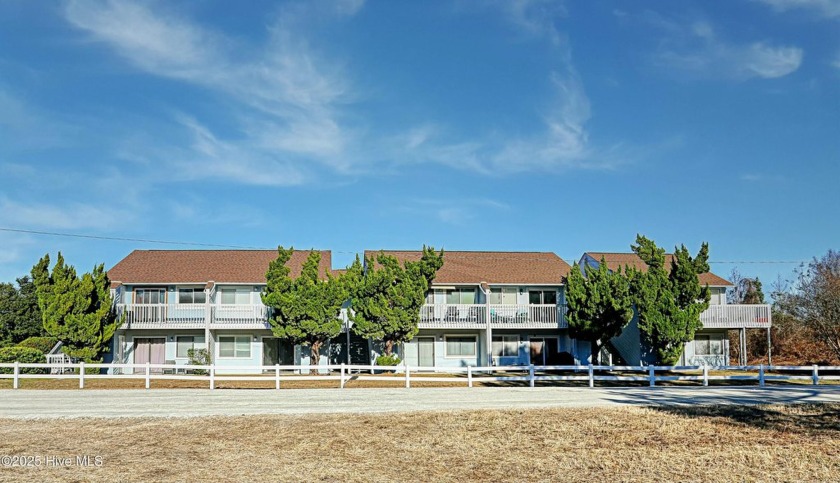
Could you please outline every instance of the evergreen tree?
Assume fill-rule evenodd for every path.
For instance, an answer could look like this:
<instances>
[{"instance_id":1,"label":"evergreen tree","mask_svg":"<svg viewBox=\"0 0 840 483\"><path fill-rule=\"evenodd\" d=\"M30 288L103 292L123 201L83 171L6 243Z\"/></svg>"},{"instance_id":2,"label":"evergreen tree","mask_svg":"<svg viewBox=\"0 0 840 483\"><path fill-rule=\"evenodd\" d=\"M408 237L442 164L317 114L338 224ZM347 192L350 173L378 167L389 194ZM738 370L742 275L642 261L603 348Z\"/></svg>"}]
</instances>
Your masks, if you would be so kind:
<instances>
[{"instance_id":1,"label":"evergreen tree","mask_svg":"<svg viewBox=\"0 0 840 483\"><path fill-rule=\"evenodd\" d=\"M0 346L17 343L30 337L42 336L46 334L43 328L35 287L29 275L17 279L17 286L10 283L0 283Z\"/></svg>"},{"instance_id":2,"label":"evergreen tree","mask_svg":"<svg viewBox=\"0 0 840 483\"><path fill-rule=\"evenodd\" d=\"M728 295L728 302L732 304L766 304L761 282L757 277L753 278L743 277L737 269L733 269L729 280L735 285Z\"/></svg>"},{"instance_id":3,"label":"evergreen tree","mask_svg":"<svg viewBox=\"0 0 840 483\"><path fill-rule=\"evenodd\" d=\"M648 266L647 271L637 270L632 268L628 270L631 292L638 314L639 328L645 343L654 353L658 363L669 365L675 364L681 355L686 342L693 340L697 330L701 328L700 314L709 307L710 295L709 289L700 285L698 274L709 271L708 260L708 244L704 243L696 257L692 258L685 246L676 248L670 267L665 267L665 251L646 237L638 235L632 249Z\"/></svg>"},{"instance_id":4,"label":"evergreen tree","mask_svg":"<svg viewBox=\"0 0 840 483\"><path fill-rule=\"evenodd\" d=\"M32 273L44 328L49 335L64 342L64 352L71 357L90 362L100 362L102 354L108 351L108 343L122 321L117 319L112 309L109 280L102 264L95 266L92 272L78 277L74 267L65 264L63 257L60 252L51 274L49 270L49 255L45 255L33 268Z\"/></svg>"},{"instance_id":5,"label":"evergreen tree","mask_svg":"<svg viewBox=\"0 0 840 483\"><path fill-rule=\"evenodd\" d=\"M365 273L352 301L354 332L360 336L383 341L385 356L391 356L395 345L409 341L417 334L421 307L425 301L425 296L437 272L443 264L444 251L435 252L434 248L423 246L421 259L417 261L406 261L403 265L394 257L380 252L375 260L365 259Z\"/></svg>"},{"instance_id":6,"label":"evergreen tree","mask_svg":"<svg viewBox=\"0 0 840 483\"><path fill-rule=\"evenodd\" d=\"M320 252L314 250L310 252L302 268L301 275L293 280L290 276L290 270L287 264L294 252L293 248L285 249L280 245L277 258L270 263L267 275L267 286L262 295L262 302L273 309L273 314L269 321L274 336L296 343L309 346L312 366L320 363L320 350L326 342L335 337L341 332L342 322L339 317L342 306L349 297L354 285L361 275L361 264L358 260L343 274L338 277L333 277L328 273L326 279L319 278Z\"/></svg>"},{"instance_id":7,"label":"evergreen tree","mask_svg":"<svg viewBox=\"0 0 840 483\"><path fill-rule=\"evenodd\" d=\"M585 266L585 277L578 265L573 266L566 283L565 294L567 309L566 316L570 336L576 339L587 340L591 343L592 362L595 361L603 343L620 334L622 330L633 318L633 303L630 293L628 278L620 270L610 271L607 267L606 261L602 259L597 269Z\"/></svg>"}]
</instances>

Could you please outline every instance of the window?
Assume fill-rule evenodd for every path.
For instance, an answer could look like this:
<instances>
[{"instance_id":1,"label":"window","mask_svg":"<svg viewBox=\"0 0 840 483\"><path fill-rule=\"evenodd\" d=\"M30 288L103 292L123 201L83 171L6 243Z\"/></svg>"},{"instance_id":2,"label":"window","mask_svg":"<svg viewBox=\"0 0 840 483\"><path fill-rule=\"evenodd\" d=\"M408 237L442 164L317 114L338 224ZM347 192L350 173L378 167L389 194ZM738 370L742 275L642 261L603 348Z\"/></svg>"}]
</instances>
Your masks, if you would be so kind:
<instances>
[{"instance_id":1,"label":"window","mask_svg":"<svg viewBox=\"0 0 840 483\"><path fill-rule=\"evenodd\" d=\"M517 302L517 288L513 287L508 288L491 288L489 296L489 304L504 304L515 305Z\"/></svg>"},{"instance_id":2,"label":"window","mask_svg":"<svg viewBox=\"0 0 840 483\"><path fill-rule=\"evenodd\" d=\"M448 290L446 292L446 304L475 304L475 289L471 288L458 288L460 289Z\"/></svg>"},{"instance_id":3,"label":"window","mask_svg":"<svg viewBox=\"0 0 840 483\"><path fill-rule=\"evenodd\" d=\"M176 339L176 358L185 358L189 357L188 352L190 349L194 349L194 336L177 336Z\"/></svg>"},{"instance_id":4,"label":"window","mask_svg":"<svg viewBox=\"0 0 840 483\"><path fill-rule=\"evenodd\" d=\"M445 357L459 357L476 356L477 340L474 336L464 336L460 337L445 337Z\"/></svg>"},{"instance_id":5,"label":"window","mask_svg":"<svg viewBox=\"0 0 840 483\"><path fill-rule=\"evenodd\" d=\"M250 336L219 336L219 357L230 358L251 358L251 345Z\"/></svg>"},{"instance_id":6,"label":"window","mask_svg":"<svg viewBox=\"0 0 840 483\"><path fill-rule=\"evenodd\" d=\"M205 293L203 289L193 288L178 288L178 304L202 304L206 302Z\"/></svg>"},{"instance_id":7,"label":"window","mask_svg":"<svg viewBox=\"0 0 840 483\"><path fill-rule=\"evenodd\" d=\"M695 355L723 355L722 339L713 338L709 335L697 335L694 342L695 346Z\"/></svg>"},{"instance_id":8,"label":"window","mask_svg":"<svg viewBox=\"0 0 840 483\"><path fill-rule=\"evenodd\" d=\"M557 290L530 290L529 293L529 304L538 304L557 305Z\"/></svg>"},{"instance_id":9,"label":"window","mask_svg":"<svg viewBox=\"0 0 840 483\"><path fill-rule=\"evenodd\" d=\"M240 304L245 305L250 304L250 288L239 287L235 288L221 288L221 304Z\"/></svg>"},{"instance_id":10,"label":"window","mask_svg":"<svg viewBox=\"0 0 840 483\"><path fill-rule=\"evenodd\" d=\"M519 353L519 336L514 336L505 335L503 336L493 336L492 341L492 346L493 356L500 357L518 357Z\"/></svg>"},{"instance_id":11,"label":"window","mask_svg":"<svg viewBox=\"0 0 840 483\"><path fill-rule=\"evenodd\" d=\"M135 290L135 304L161 304L166 303L165 289L161 288L144 288Z\"/></svg>"}]
</instances>

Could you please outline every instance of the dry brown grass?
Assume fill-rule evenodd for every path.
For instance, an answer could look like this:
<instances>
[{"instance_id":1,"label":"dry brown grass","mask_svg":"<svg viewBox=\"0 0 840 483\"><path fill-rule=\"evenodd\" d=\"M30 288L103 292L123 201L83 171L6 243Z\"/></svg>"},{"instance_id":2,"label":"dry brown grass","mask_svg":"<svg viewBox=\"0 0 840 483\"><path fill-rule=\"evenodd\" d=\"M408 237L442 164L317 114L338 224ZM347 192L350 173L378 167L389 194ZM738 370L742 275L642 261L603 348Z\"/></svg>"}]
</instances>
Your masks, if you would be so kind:
<instances>
[{"instance_id":1,"label":"dry brown grass","mask_svg":"<svg viewBox=\"0 0 840 483\"><path fill-rule=\"evenodd\" d=\"M676 481L836 481L840 472L840 405L772 407L563 409L364 415L255 416L227 418L0 421L0 454L102 455L102 467L40 468L0 468L0 480L17 481L294 481L450 481L483 480L514 481Z\"/></svg>"}]
</instances>

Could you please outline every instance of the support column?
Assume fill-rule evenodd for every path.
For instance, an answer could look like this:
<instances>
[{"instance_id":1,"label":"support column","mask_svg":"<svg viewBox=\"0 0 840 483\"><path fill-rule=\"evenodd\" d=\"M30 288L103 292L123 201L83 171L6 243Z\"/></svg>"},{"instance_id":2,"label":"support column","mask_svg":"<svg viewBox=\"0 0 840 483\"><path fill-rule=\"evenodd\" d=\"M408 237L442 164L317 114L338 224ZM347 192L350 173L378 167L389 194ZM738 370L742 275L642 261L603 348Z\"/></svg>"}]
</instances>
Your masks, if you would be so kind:
<instances>
[{"instance_id":1,"label":"support column","mask_svg":"<svg viewBox=\"0 0 840 483\"><path fill-rule=\"evenodd\" d=\"M747 352L746 335L746 328L742 328L740 331L741 355L741 365L747 365L747 359L748 361L746 350Z\"/></svg>"},{"instance_id":2,"label":"support column","mask_svg":"<svg viewBox=\"0 0 840 483\"><path fill-rule=\"evenodd\" d=\"M486 366L493 366L492 353L492 335L491 314L489 300L489 289L487 294L485 292L485 305L486 327Z\"/></svg>"},{"instance_id":3,"label":"support column","mask_svg":"<svg viewBox=\"0 0 840 483\"><path fill-rule=\"evenodd\" d=\"M211 363L215 363L215 359L213 345L211 327L213 316L211 298L215 289L213 282L209 282L208 285L205 289L205 314L204 321L205 343L207 352L210 357Z\"/></svg>"}]
</instances>

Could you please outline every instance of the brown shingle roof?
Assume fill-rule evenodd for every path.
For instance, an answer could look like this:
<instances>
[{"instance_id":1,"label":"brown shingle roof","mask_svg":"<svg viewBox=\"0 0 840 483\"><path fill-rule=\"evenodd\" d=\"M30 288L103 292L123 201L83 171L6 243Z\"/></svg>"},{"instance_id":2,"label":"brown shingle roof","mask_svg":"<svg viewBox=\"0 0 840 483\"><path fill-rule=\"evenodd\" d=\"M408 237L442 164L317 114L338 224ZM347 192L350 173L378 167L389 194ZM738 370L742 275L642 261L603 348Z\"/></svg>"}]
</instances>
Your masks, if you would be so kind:
<instances>
[{"instance_id":1,"label":"brown shingle roof","mask_svg":"<svg viewBox=\"0 0 840 483\"><path fill-rule=\"evenodd\" d=\"M273 250L135 250L108 271L108 275L111 281L133 284L144 283L154 284L173 283L206 283L212 281L218 283L244 283L263 284L266 280L265 276L270 262L277 258L277 251ZM287 264L293 277L300 276L303 264L311 251L305 250L296 250ZM324 278L331 268L331 251L321 251L320 272Z\"/></svg>"},{"instance_id":2,"label":"brown shingle roof","mask_svg":"<svg viewBox=\"0 0 840 483\"><path fill-rule=\"evenodd\" d=\"M615 270L620 267L625 267L629 266L642 271L647 271L647 265L643 262L639 256L634 253L587 252L584 254L599 262L603 258L605 259L607 266L610 270ZM719 286L731 286L733 284L727 280L711 272L706 272L698 275L699 280L702 285ZM665 259L666 267L670 267L671 262L673 259L673 254L666 254Z\"/></svg>"},{"instance_id":3,"label":"brown shingle roof","mask_svg":"<svg viewBox=\"0 0 840 483\"><path fill-rule=\"evenodd\" d=\"M483 282L494 284L515 284L558 285L563 283L570 270L570 265L554 253L546 252L500 252L444 251L444 262L434 281L435 284L476 284ZM419 251L384 251L385 254L395 256L399 261L419 260L423 253ZM375 250L366 250L365 258L374 258L380 252Z\"/></svg>"}]
</instances>

